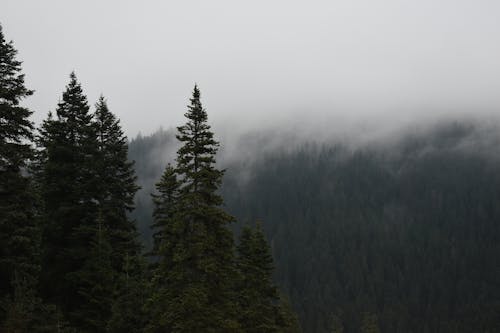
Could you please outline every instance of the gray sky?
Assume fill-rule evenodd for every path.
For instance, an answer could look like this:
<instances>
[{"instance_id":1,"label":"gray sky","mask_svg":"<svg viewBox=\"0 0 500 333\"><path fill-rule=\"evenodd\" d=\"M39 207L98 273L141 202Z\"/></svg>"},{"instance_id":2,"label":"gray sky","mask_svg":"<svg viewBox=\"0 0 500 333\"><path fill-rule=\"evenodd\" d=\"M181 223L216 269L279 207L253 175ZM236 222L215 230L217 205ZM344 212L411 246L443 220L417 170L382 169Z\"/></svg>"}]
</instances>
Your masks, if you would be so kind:
<instances>
[{"instance_id":1,"label":"gray sky","mask_svg":"<svg viewBox=\"0 0 500 333\"><path fill-rule=\"evenodd\" d=\"M27 77L27 85L37 92L25 103L36 111L34 119L38 122L54 109L68 80L69 72L75 70L93 106L100 92L106 96L112 111L120 117L124 128L129 135L152 132L161 125L166 128L180 124L194 82L200 85L204 104L217 127L244 129L263 124L286 123L305 123L312 128L345 119L356 121L362 119L410 119L443 113L452 114L479 112L500 113L500 0L410 0L250 1L228 0L138 1L0 0L0 22L8 39L13 39Z\"/></svg>"}]
</instances>

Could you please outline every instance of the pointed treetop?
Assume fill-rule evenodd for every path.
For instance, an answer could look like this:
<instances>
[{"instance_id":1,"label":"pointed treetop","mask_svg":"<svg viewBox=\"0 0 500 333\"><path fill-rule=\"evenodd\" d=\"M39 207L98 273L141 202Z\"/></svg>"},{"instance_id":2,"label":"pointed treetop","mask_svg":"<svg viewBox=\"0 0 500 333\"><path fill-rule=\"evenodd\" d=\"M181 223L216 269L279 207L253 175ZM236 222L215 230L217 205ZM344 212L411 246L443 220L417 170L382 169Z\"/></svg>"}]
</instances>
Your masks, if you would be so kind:
<instances>
[{"instance_id":1,"label":"pointed treetop","mask_svg":"<svg viewBox=\"0 0 500 333\"><path fill-rule=\"evenodd\" d=\"M0 27L0 81L1 85L0 90L0 101L2 100L12 105L18 105L20 100L33 94L33 91L26 88L24 84L24 74L21 74L21 66L22 62L16 59L17 51L14 47L12 41L7 42L4 37L1 26Z\"/></svg>"},{"instance_id":2,"label":"pointed treetop","mask_svg":"<svg viewBox=\"0 0 500 333\"><path fill-rule=\"evenodd\" d=\"M62 98L58 105L57 112L58 117L66 118L67 117L72 117L78 114L83 117L87 116L89 109L87 98L84 94L80 82L79 83L74 70L70 74L70 81L66 87L66 89L63 93Z\"/></svg>"},{"instance_id":3,"label":"pointed treetop","mask_svg":"<svg viewBox=\"0 0 500 333\"><path fill-rule=\"evenodd\" d=\"M95 105L96 109L96 113L103 112L108 112L109 110L107 105L107 101L103 94L101 94L98 99L98 100Z\"/></svg>"}]
</instances>

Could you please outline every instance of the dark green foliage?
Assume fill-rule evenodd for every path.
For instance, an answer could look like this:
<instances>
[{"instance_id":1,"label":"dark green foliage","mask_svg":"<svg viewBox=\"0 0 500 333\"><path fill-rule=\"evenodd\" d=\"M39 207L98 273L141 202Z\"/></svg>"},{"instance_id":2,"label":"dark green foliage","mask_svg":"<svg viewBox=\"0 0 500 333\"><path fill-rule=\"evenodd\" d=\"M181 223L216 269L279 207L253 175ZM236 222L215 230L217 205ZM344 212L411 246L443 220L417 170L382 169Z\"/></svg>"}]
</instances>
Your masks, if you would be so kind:
<instances>
[{"instance_id":1,"label":"dark green foliage","mask_svg":"<svg viewBox=\"0 0 500 333\"><path fill-rule=\"evenodd\" d=\"M164 260L168 251L170 257L172 252L172 238L170 234L172 228L168 223L173 221L174 215L176 211L176 205L178 197L179 183L177 179L176 170L169 164L168 164L160 180L156 185L157 194L152 194L153 201L155 206L153 213L153 220L152 229L154 230L153 235L153 247L151 253L153 257L159 256L161 251ZM171 263L171 259L167 261Z\"/></svg>"},{"instance_id":2,"label":"dark green foliage","mask_svg":"<svg viewBox=\"0 0 500 333\"><path fill-rule=\"evenodd\" d=\"M149 307L155 311L148 331L157 332L235 332L238 328L233 288L235 275L234 260L234 247L232 234L226 227L233 219L219 207L222 203L222 199L216 192L220 186L223 172L215 168L215 155L218 144L214 139L207 121L207 114L201 105L199 89L195 86L190 106L186 115L187 123L179 128L177 137L182 145L178 150L176 172L179 183L173 209L168 208L167 221L163 221L159 215L163 214L161 200L157 206L155 223L162 225L168 225L168 229L156 235L161 239L160 244L155 246L159 252L159 260L153 283L154 292ZM165 187L164 194L169 192L171 188ZM163 185L159 184L160 190ZM169 216L171 210L173 214Z\"/></svg>"},{"instance_id":3,"label":"dark green foliage","mask_svg":"<svg viewBox=\"0 0 500 333\"><path fill-rule=\"evenodd\" d=\"M278 332L280 327L280 319L279 297L277 289L272 282L273 261L271 253L260 227L253 231L249 226L245 226L242 230L238 247L237 269L241 275L241 279L238 285L239 319L241 327L247 332Z\"/></svg>"},{"instance_id":4,"label":"dark green foliage","mask_svg":"<svg viewBox=\"0 0 500 333\"><path fill-rule=\"evenodd\" d=\"M33 332L46 333L56 332L65 333L70 333L75 332L62 317L61 313L52 305L45 304L40 297L38 297L35 289L33 286L32 281L15 277L12 283L13 289L13 293L3 299L0 303L2 310L5 314L5 318L0 325L0 331L7 333L29 333Z\"/></svg>"},{"instance_id":5,"label":"dark green foliage","mask_svg":"<svg viewBox=\"0 0 500 333\"><path fill-rule=\"evenodd\" d=\"M280 297L279 314L278 312L277 323L279 328L279 332L286 333L298 333L302 332L301 326L298 319L297 315L292 307L288 298L285 294L281 294Z\"/></svg>"},{"instance_id":6,"label":"dark green foliage","mask_svg":"<svg viewBox=\"0 0 500 333\"><path fill-rule=\"evenodd\" d=\"M37 311L40 310L40 300L36 297L34 287L24 280L15 278L12 282L13 289L13 293L3 299L1 304L2 310L5 314L5 320L0 325L0 331L5 332L29 332L33 330L37 327Z\"/></svg>"},{"instance_id":7,"label":"dark green foliage","mask_svg":"<svg viewBox=\"0 0 500 333\"><path fill-rule=\"evenodd\" d=\"M140 253L140 247L135 221L128 218L127 213L131 211L134 205L133 198L139 187L135 184L136 178L132 163L128 161L128 142L120 126L119 121L108 109L105 99L101 96L96 106L96 111L94 116L98 149L93 163L96 170L97 194L98 205L102 214L103 224L108 230L110 244L112 248L112 266L115 271L121 271L124 266L126 256L132 257Z\"/></svg>"},{"instance_id":8,"label":"dark green foliage","mask_svg":"<svg viewBox=\"0 0 500 333\"><path fill-rule=\"evenodd\" d=\"M288 294L306 332L359 332L368 312L375 318L380 332L495 332L500 330L498 317L500 297L498 259L500 255L500 155L498 151L498 128L471 124L448 124L399 138L385 144L353 149L333 144L318 145L310 144L286 151L277 149L266 155L258 147L250 149L249 155L254 156L251 166L225 165L228 169L222 190L227 209L241 221L260 219L265 221L264 231L271 244L276 267L275 282ZM273 139L260 136L264 142ZM243 183L242 174L248 176ZM140 183L144 176L139 174Z\"/></svg>"},{"instance_id":9,"label":"dark green foliage","mask_svg":"<svg viewBox=\"0 0 500 333\"><path fill-rule=\"evenodd\" d=\"M224 188L228 209L240 219L264 219L268 237L272 240L278 282L291 297L306 332L329 332L334 327L343 327L344 332L359 332L363 325L375 321L380 332L471 332L498 331L499 287L500 272L498 265L500 230L500 159L495 144L497 136L484 136L483 127L453 126L440 127L427 133L399 141L391 146L371 147L354 151L340 146L305 146L290 153L274 153L265 157L253 170L253 176L238 194L238 187ZM236 169L229 177L239 177ZM335 317L336 326L332 322L332 313Z\"/></svg>"},{"instance_id":10,"label":"dark green foliage","mask_svg":"<svg viewBox=\"0 0 500 333\"><path fill-rule=\"evenodd\" d=\"M39 230L35 214L35 198L30 180L26 174L27 163L33 156L33 151L31 145L33 126L29 118L32 112L18 104L23 99L33 93L24 86L24 76L21 72L21 62L16 59L16 52L12 43L5 40L1 26L0 27L0 302L4 304L0 309L0 326L6 318L10 323L15 322L16 312L21 318L26 311L30 311L32 301L26 301L27 297L19 295L29 294L32 299L36 298L34 290L36 286L40 268L39 263Z\"/></svg>"},{"instance_id":11,"label":"dark green foliage","mask_svg":"<svg viewBox=\"0 0 500 333\"><path fill-rule=\"evenodd\" d=\"M369 313L364 313L362 316L362 320L360 330L361 333L380 333L380 329L379 329L377 316L373 314Z\"/></svg>"},{"instance_id":12,"label":"dark green foliage","mask_svg":"<svg viewBox=\"0 0 500 333\"><path fill-rule=\"evenodd\" d=\"M43 202L43 242L42 295L48 300L58 306L71 323L79 325L82 316L78 313L84 301L82 292L83 284L79 276L88 259L90 245L94 237L97 224L97 198L98 185L96 181L95 158L97 154L97 145L96 132L86 99L74 73L71 73L70 81L58 106L55 120L51 115L43 123L38 141L40 148L37 176Z\"/></svg>"},{"instance_id":13,"label":"dark green foliage","mask_svg":"<svg viewBox=\"0 0 500 333\"><path fill-rule=\"evenodd\" d=\"M109 240L108 232L104 224L103 214L99 211L99 216L97 220L97 225L94 229L95 234L89 246L89 251L82 268L78 271L71 274L71 277L79 281L80 288L78 292L82 299L79 309L73 316L79 324L79 330L86 332L105 332L108 320L111 315L111 309L114 291L114 279L116 275L112 268L112 249Z\"/></svg>"},{"instance_id":14,"label":"dark green foliage","mask_svg":"<svg viewBox=\"0 0 500 333\"><path fill-rule=\"evenodd\" d=\"M151 227L152 223L152 213L154 210L154 204L151 198L151 194L154 190L159 178L164 171L166 163L174 160L175 155L178 144L173 129L168 131L161 129L150 136L145 136L139 135L129 143L129 151L130 159L134 161L134 168L137 174L141 176L141 188L138 192L135 198L135 203L136 209L129 215L138 221L138 229L145 247L149 252L152 248L152 234L156 231Z\"/></svg>"},{"instance_id":15,"label":"dark green foliage","mask_svg":"<svg viewBox=\"0 0 500 333\"><path fill-rule=\"evenodd\" d=\"M101 96L96 106L95 123L98 147L95 162L97 186L98 190L97 200L102 219L102 224L106 230L107 240L109 248L109 272L102 271L103 279L107 276L112 278L113 287L108 290L106 299L95 305L103 307L101 314L106 314L98 327L103 331L107 325L109 330L116 332L121 331L135 332L145 324L145 317L142 311L145 290L144 275L145 266L140 258L141 248L135 221L129 218L128 214L133 208L133 198L139 187L134 183L136 179L132 163L128 161L128 145L127 140L120 126L119 121L109 110L105 99ZM109 318L110 322L106 323Z\"/></svg>"},{"instance_id":16,"label":"dark green foliage","mask_svg":"<svg viewBox=\"0 0 500 333\"><path fill-rule=\"evenodd\" d=\"M149 287L147 283L146 268L146 262L142 256L136 255L135 257L127 256L125 259L124 273L119 276L117 281L118 291L113 303L111 317L107 326L108 331L117 333L126 332L134 333L137 332L143 332L151 315L145 311L145 306L146 301L149 296Z\"/></svg>"},{"instance_id":17,"label":"dark green foliage","mask_svg":"<svg viewBox=\"0 0 500 333\"><path fill-rule=\"evenodd\" d=\"M136 307L138 303L124 302L117 306L115 301L127 298L131 291L120 283L128 279L143 278L143 272L134 271L131 278L127 267L129 258L135 258L140 255L141 249L135 224L126 214L133 209L133 198L137 189L133 167L127 156L128 144L118 121L108 108L105 100L102 96L96 105L95 115L90 114L86 99L76 78L72 72L70 82L57 109L57 119L50 118L43 123L39 140L40 148L37 176L43 199L44 239L44 258L42 290L45 297L56 304L73 325L82 331L95 332L105 331L111 316L116 318L132 311L127 305Z\"/></svg>"}]
</instances>

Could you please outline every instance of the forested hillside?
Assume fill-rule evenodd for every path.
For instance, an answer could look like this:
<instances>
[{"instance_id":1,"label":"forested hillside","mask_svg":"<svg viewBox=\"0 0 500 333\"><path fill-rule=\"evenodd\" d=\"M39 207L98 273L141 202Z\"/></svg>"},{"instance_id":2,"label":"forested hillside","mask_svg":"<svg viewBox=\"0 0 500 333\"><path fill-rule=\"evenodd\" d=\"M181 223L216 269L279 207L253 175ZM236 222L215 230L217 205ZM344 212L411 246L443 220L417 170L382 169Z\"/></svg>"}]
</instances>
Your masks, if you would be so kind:
<instances>
[{"instance_id":1,"label":"forested hillside","mask_svg":"<svg viewBox=\"0 0 500 333\"><path fill-rule=\"evenodd\" d=\"M228 226L236 220L224 208L220 188L225 171L215 166L219 144L208 122L208 115L201 102L201 92L195 84L185 116L185 123L176 130L175 164L161 164L164 173L155 173L149 185L154 184L157 193L150 197L141 230L151 230L154 240L147 252L143 251L136 220L129 217L135 206L134 198L138 189L134 163L128 159L128 141L115 114L110 111L106 99L101 95L92 110L82 86L73 71L54 111L36 129L30 118L32 111L19 103L34 93L25 86L21 65L12 42L6 41L0 25L0 333L58 332L65 333L134 332L269 332L295 333L301 330L295 314L272 280L274 268L271 250L260 225L253 223L246 226L237 244L233 232ZM137 170L146 178L151 176L147 168ZM161 160L138 156L137 160Z\"/></svg>"},{"instance_id":2,"label":"forested hillside","mask_svg":"<svg viewBox=\"0 0 500 333\"><path fill-rule=\"evenodd\" d=\"M360 89L360 80L353 80L352 102L364 101L357 106L328 101L341 87L326 80L325 100L318 102L299 87L287 91L282 84L264 86L269 76L252 73L258 81L245 88L246 76L235 67L214 67L217 80L221 73L239 73L235 81L225 78L221 89L211 84L209 104L222 111L238 106L233 118L218 114L213 126L196 83L184 110L164 101L177 99L172 86L184 87L183 81L201 77L210 58L205 57L206 37L189 38L204 50L186 49L197 58L182 57L194 72L177 76L151 64L161 53L152 54L136 36L126 36L148 60L127 52L127 57L152 67L140 67L147 83L119 66L108 72L105 59L99 59L100 80L86 79L93 90L127 84L135 90L131 101L125 93L112 94L125 102L115 111L104 96L91 96L73 70L44 119L33 119L39 112L26 103L35 93L30 82L49 87L57 70L27 82L14 43L5 38L0 24L0 333L56 332L61 333L199 333L255 333L500 332L500 117L486 115L499 106L475 91L496 89L488 80L471 81L474 89L457 90L448 97L440 87L431 93L440 103L418 94L414 80L403 77L393 82L400 89L409 84L410 92L382 88L398 101L385 114L385 103L372 105L370 101L377 89ZM128 140L124 124L117 115L126 116L127 110L154 122L169 118L177 127ZM293 94L302 95L300 104L290 98L290 104L247 103L255 98L259 102L258 86L270 94L269 102ZM46 46L52 60L80 62L85 56L75 58ZM104 33L101 57L118 39ZM68 36L88 48L78 33L64 29ZM245 117L248 110L263 112L262 119ZM320 82L312 77L304 82L316 91ZM466 104L457 96L472 93L473 98ZM321 117L306 112L325 106ZM248 43L245 34L227 41ZM417 110L422 112L411 118L404 108ZM172 81L155 82L153 73ZM441 105L454 112L438 115ZM290 111L282 119L278 105ZM152 109L170 113L155 117ZM389 116L403 104L401 115ZM322 75L329 70L319 65L318 73ZM480 110L474 115L458 110ZM479 77L493 71L486 67ZM163 98L159 107L153 97ZM201 18L186 10L195 19L189 25ZM458 70L454 75L468 78Z\"/></svg>"},{"instance_id":3,"label":"forested hillside","mask_svg":"<svg viewBox=\"0 0 500 333\"><path fill-rule=\"evenodd\" d=\"M261 145L243 153L252 159L225 158L227 171L222 190L228 211L236 216L239 222L260 220L271 244L277 268L275 278L279 286L290 296L305 332L492 332L500 330L498 314L500 310L500 169L499 132L496 127L473 122L455 123L450 122L410 131L398 137L353 148L333 142L299 144L292 148L267 150ZM148 180L161 170L155 166L158 161L170 159L171 132L158 132L151 137L139 137L130 142L130 158L136 160L139 182L143 187L138 197L138 207L135 212L142 230L146 230L148 207L140 204L151 190Z\"/></svg>"}]
</instances>

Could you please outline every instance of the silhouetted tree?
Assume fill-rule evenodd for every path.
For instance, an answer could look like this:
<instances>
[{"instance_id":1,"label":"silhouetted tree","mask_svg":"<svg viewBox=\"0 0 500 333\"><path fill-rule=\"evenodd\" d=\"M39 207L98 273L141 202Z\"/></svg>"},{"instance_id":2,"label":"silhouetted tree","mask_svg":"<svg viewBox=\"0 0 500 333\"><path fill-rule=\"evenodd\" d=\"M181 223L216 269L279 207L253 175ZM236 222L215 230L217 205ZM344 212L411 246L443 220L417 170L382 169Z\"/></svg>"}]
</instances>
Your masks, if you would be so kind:
<instances>
[{"instance_id":1,"label":"silhouetted tree","mask_svg":"<svg viewBox=\"0 0 500 333\"><path fill-rule=\"evenodd\" d=\"M24 76L21 72L21 62L16 59L17 52L12 43L6 41L0 25L0 331L14 331L13 324L23 321L23 325L17 327L15 331L26 332L33 327L30 319L38 303L35 289L38 281L40 267L39 256L39 241L40 237L35 212L35 197L31 183L26 171L27 164L33 157L31 142L33 138L33 126L29 118L33 111L19 105L20 101L34 92L25 87ZM7 325L2 329L5 320Z\"/></svg>"},{"instance_id":2,"label":"silhouetted tree","mask_svg":"<svg viewBox=\"0 0 500 333\"><path fill-rule=\"evenodd\" d=\"M188 122L179 128L177 138L182 145L177 152L177 165L175 169L179 183L174 205L172 217L168 217L168 227L159 234L160 243L157 247L159 252L159 262L154 284L155 294L150 301L151 307L156 309L157 314L152 319L149 330L155 332L171 331L176 332L233 332L238 330L234 289L235 270L234 263L234 242L232 234L226 226L234 219L221 209L222 199L217 192L224 172L215 168L215 156L218 146L207 122L207 114L201 105L199 89L195 86L186 117Z\"/></svg>"},{"instance_id":3,"label":"silhouetted tree","mask_svg":"<svg viewBox=\"0 0 500 333\"><path fill-rule=\"evenodd\" d=\"M42 125L38 139L40 150L38 158L37 177L43 202L43 246L42 291L43 296L58 307L73 326L83 325L84 314L79 312L85 302L82 290L84 284L80 275L88 261L90 245L96 234L98 199L99 188L96 179L97 173L94 165L98 147L95 128L86 98L75 74L71 73L69 83L58 105L55 118L50 114Z\"/></svg>"},{"instance_id":4,"label":"silhouetted tree","mask_svg":"<svg viewBox=\"0 0 500 333\"><path fill-rule=\"evenodd\" d=\"M260 228L253 231L249 226L245 226L242 230L238 247L237 267L241 276L241 280L238 286L239 293L238 298L240 305L240 322L242 327L247 332L277 332L279 328L278 324L279 306L279 295L277 289L272 282L273 261L271 253Z\"/></svg>"}]
</instances>

